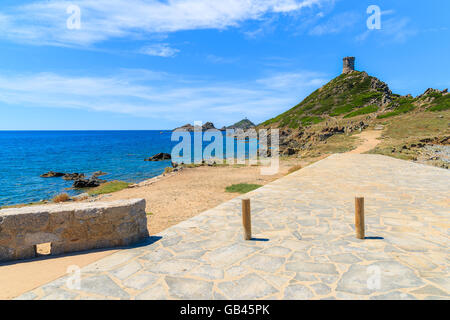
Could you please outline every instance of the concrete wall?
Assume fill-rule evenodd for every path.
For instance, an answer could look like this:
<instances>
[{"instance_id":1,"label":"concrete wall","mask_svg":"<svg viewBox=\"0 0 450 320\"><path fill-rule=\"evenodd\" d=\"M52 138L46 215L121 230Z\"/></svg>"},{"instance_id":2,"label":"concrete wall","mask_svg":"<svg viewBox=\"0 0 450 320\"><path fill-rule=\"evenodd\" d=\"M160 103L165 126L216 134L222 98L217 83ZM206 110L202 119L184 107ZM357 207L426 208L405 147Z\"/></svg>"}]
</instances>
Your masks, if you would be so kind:
<instances>
[{"instance_id":1,"label":"concrete wall","mask_svg":"<svg viewBox=\"0 0 450 320\"><path fill-rule=\"evenodd\" d=\"M36 245L51 242L51 255L91 249L129 245L140 241L148 237L146 212L145 211L145 199L135 199L110 202L76 203L33 206L0 210L0 261L31 258L36 256Z\"/></svg>"}]
</instances>

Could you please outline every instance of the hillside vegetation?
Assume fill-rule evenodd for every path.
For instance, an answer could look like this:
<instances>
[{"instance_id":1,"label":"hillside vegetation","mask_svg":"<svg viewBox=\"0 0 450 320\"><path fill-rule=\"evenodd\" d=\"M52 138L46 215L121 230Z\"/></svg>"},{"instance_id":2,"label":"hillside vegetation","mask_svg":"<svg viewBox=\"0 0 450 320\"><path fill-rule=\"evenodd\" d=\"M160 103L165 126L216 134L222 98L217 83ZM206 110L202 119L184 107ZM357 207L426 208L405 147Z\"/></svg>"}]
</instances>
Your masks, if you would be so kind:
<instances>
[{"instance_id":1,"label":"hillside vegetation","mask_svg":"<svg viewBox=\"0 0 450 320\"><path fill-rule=\"evenodd\" d=\"M280 128L280 153L285 156L320 157L329 154L350 151L360 143L355 134L367 129L383 130L382 142L372 152L409 160L420 161L448 169L449 162L450 110L450 95L447 90L428 89L422 94L416 97L410 95L402 96L391 92L387 84L365 72L353 71L337 77L311 94L297 105L283 113L258 125L258 128Z\"/></svg>"},{"instance_id":2,"label":"hillside vegetation","mask_svg":"<svg viewBox=\"0 0 450 320\"><path fill-rule=\"evenodd\" d=\"M365 72L354 71L339 76L315 91L297 105L276 117L263 122L259 127L274 127L295 129L310 126L332 118L340 118L347 119L362 115L374 114L379 119L386 118L410 112L414 110L423 111L442 111L450 109L450 96L446 90L441 91L434 89L429 89L422 95L415 98L411 96L402 96L392 93L387 84L369 75Z\"/></svg>"}]
</instances>

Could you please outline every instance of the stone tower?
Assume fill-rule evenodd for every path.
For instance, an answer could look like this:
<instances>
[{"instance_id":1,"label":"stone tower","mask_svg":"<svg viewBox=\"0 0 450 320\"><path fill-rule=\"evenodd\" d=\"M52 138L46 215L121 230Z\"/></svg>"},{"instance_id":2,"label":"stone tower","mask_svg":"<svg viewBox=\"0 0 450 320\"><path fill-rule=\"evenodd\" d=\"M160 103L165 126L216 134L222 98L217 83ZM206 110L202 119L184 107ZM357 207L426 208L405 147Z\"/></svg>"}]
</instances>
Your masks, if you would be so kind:
<instances>
[{"instance_id":1,"label":"stone tower","mask_svg":"<svg viewBox=\"0 0 450 320\"><path fill-rule=\"evenodd\" d=\"M345 74L354 71L355 69L354 64L355 66L355 57L346 57L344 58L343 59L343 74Z\"/></svg>"}]
</instances>

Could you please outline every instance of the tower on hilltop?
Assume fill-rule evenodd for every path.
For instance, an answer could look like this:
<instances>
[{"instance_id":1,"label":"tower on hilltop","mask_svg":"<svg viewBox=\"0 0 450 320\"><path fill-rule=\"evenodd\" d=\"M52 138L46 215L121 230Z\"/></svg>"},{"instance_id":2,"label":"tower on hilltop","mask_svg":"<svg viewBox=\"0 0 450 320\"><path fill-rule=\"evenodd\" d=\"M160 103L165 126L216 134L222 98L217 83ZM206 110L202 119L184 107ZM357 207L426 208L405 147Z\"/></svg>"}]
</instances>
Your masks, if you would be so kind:
<instances>
[{"instance_id":1,"label":"tower on hilltop","mask_svg":"<svg viewBox=\"0 0 450 320\"><path fill-rule=\"evenodd\" d=\"M343 60L343 74L345 74L351 72L355 70L355 57L344 57Z\"/></svg>"}]
</instances>

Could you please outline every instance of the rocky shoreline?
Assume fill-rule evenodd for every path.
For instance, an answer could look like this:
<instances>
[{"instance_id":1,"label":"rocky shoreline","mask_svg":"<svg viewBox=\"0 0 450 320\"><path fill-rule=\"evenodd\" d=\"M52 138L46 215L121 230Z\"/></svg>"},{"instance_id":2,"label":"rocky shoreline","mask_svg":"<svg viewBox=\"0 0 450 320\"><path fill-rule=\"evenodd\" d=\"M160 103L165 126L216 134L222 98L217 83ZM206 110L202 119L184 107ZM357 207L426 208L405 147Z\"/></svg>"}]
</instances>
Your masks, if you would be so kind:
<instances>
[{"instance_id":1,"label":"rocky shoreline","mask_svg":"<svg viewBox=\"0 0 450 320\"><path fill-rule=\"evenodd\" d=\"M45 178L54 178L61 177L65 180L70 181L74 181L72 187L72 188L77 189L97 187L104 183L108 181L100 179L98 177L108 174L101 171L97 171L92 174L90 178L85 178L85 173L66 173L50 171L39 176Z\"/></svg>"}]
</instances>

